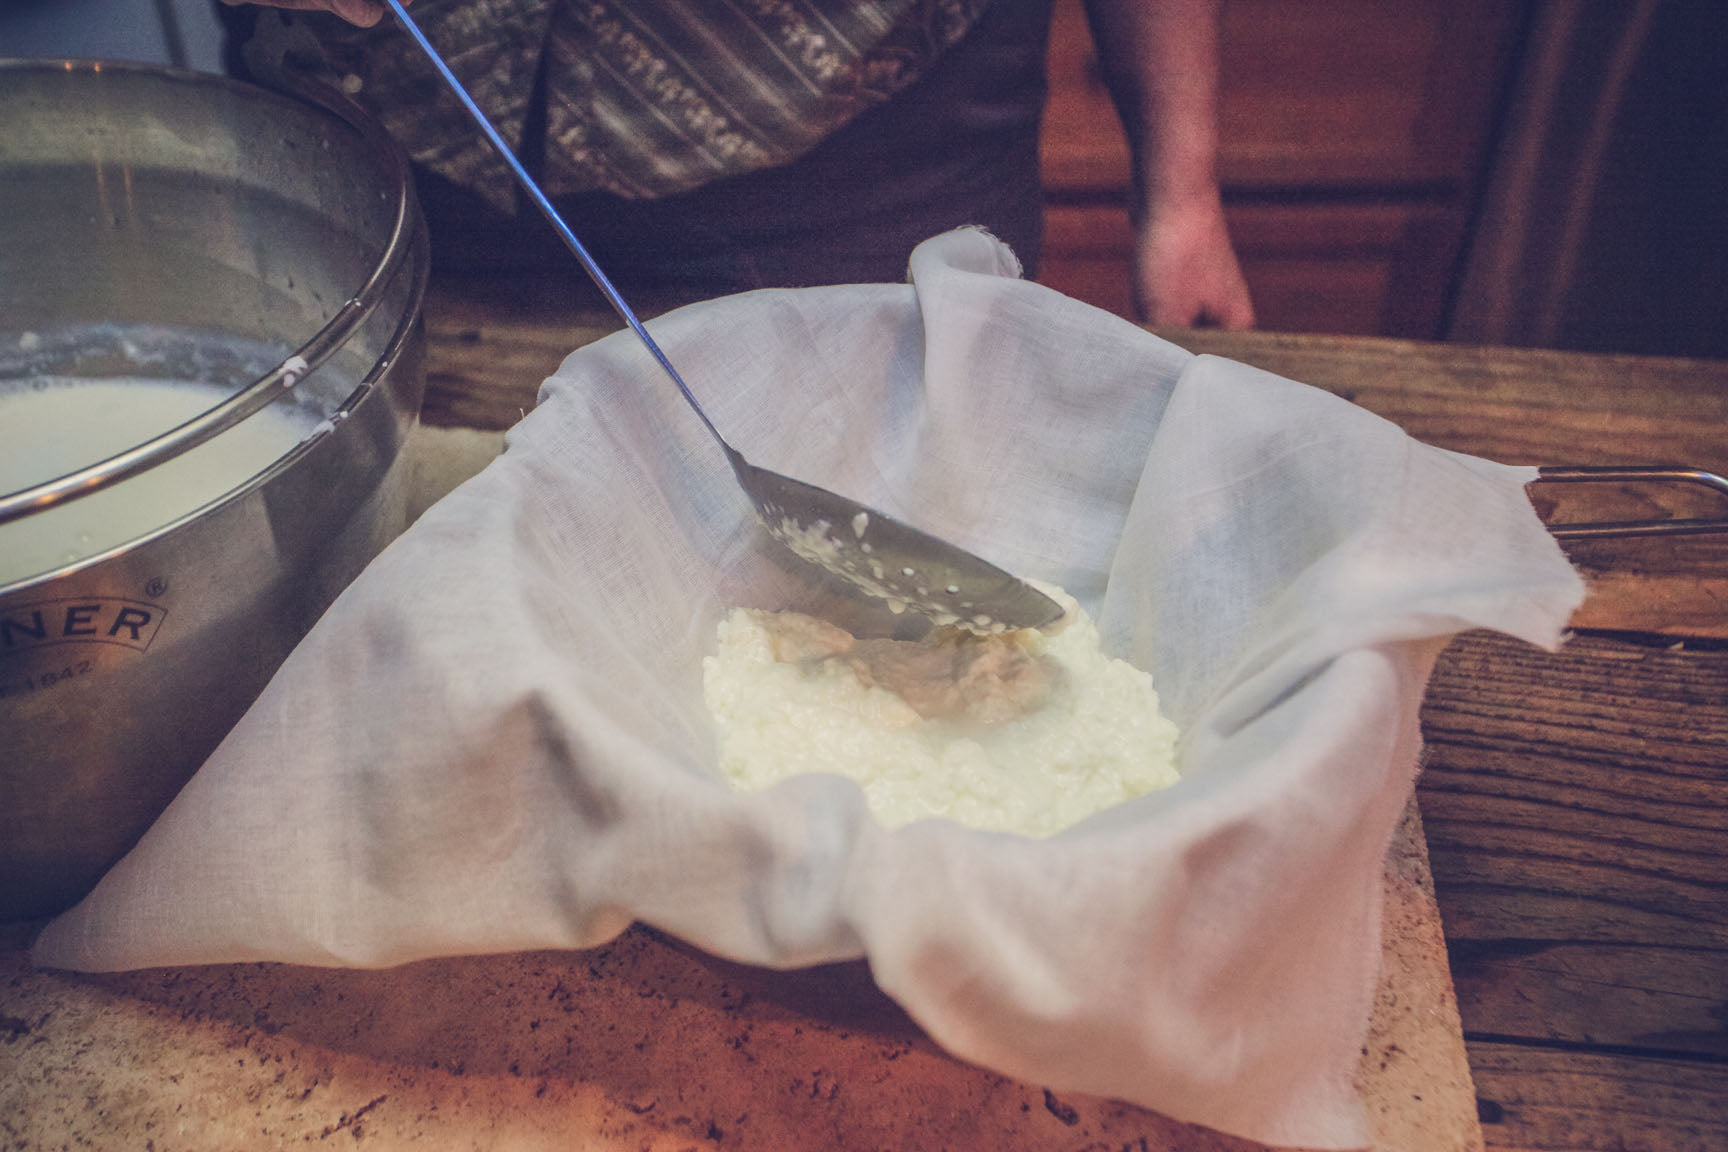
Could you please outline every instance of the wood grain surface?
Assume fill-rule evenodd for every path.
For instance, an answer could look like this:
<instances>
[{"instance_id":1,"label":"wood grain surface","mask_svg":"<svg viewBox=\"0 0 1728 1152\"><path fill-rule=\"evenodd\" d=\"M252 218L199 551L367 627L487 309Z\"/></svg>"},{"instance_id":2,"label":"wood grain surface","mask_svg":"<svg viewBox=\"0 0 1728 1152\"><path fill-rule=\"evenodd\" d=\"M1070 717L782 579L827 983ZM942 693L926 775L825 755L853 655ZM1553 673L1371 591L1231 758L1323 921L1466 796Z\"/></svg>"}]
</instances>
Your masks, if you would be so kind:
<instances>
[{"instance_id":1,"label":"wood grain surface","mask_svg":"<svg viewBox=\"0 0 1728 1152\"><path fill-rule=\"evenodd\" d=\"M63 1149L272 1149L330 1145L386 1152L689 1152L895 1149L899 1152L1273 1152L1264 1146L1106 1099L1011 1080L948 1056L876 988L862 962L780 972L728 963L639 926L599 949L431 959L380 971L246 963L87 976L32 968L25 953L32 925L0 925L0 1149L11 1152ZM1386 958L1359 1074L1377 1152L1478 1152L1481 1146L1416 810L1410 809L1385 863Z\"/></svg>"},{"instance_id":2,"label":"wood grain surface","mask_svg":"<svg viewBox=\"0 0 1728 1152\"><path fill-rule=\"evenodd\" d=\"M1658 1152L1728 1148L1728 650L1659 638L1585 634L1557 654L1541 653L1496 636L1468 635L1441 659L1424 712L1429 757L1419 790L1486 1139L1491 1147L1542 1149L1647 1149Z\"/></svg>"}]
</instances>

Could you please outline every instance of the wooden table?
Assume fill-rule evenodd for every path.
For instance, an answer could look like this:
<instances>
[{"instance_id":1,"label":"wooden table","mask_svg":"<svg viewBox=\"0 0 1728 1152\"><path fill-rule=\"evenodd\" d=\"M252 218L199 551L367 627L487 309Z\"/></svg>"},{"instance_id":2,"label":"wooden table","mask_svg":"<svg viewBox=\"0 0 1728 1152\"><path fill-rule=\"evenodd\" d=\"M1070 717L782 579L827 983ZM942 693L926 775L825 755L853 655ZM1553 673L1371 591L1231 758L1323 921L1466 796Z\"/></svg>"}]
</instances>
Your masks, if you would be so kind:
<instances>
[{"instance_id":1,"label":"wooden table","mask_svg":"<svg viewBox=\"0 0 1728 1152\"><path fill-rule=\"evenodd\" d=\"M840 1147L872 1132L896 1146L1247 1151L1247 1145L1121 1109L991 1077L946 1058L870 993L867 974L854 965L782 977L723 964L639 929L597 952L429 961L379 974L250 964L90 977L32 971L22 957L29 926L0 928L0 1147L271 1147L330 1140L382 1147L554 1147L575 1131L592 1132L594 1148ZM1688 1151L1728 1146L1728 536L1577 544L1568 549L1592 585L1571 644L1554 656L1491 634L1465 635L1441 659L1426 703L1427 766L1417 795L1426 832L1408 822L1389 861L1387 972L1363 1064L1382 1149L1468 1148ZM1236 358L1342 394L1429 442L1513 463L1681 462L1728 473L1728 365L1488 350L1360 339L1168 332L1181 345ZM502 430L533 405L536 388L570 350L612 328L569 284L440 284L429 302L429 424ZM1604 498L1637 512L1689 509L1663 496L1606 494L1548 514L1594 519ZM905 1118L935 1105L941 1114L909 1136ZM1482 1126L1469 1120L1471 1074ZM570 1128L547 1128L544 1108Z\"/></svg>"},{"instance_id":2,"label":"wooden table","mask_svg":"<svg viewBox=\"0 0 1728 1152\"><path fill-rule=\"evenodd\" d=\"M1418 792L1486 1142L1497 1149L1728 1149L1728 535L1572 543L1566 549L1591 584L1572 642L1554 656L1492 634L1468 634L1450 647L1435 674L1424 713L1428 762ZM1511 463L1666 463L1728 473L1728 364L1447 346L1375 339L1169 331L1163 334L1190 349L1232 357L1343 395L1430 443ZM427 311L433 351L426 420L501 429L532 405L537 384L571 349L615 325L581 308L577 289L552 285L441 284ZM1653 492L1592 492L1533 489L1550 520L1620 515L1728 513Z\"/></svg>"}]
</instances>

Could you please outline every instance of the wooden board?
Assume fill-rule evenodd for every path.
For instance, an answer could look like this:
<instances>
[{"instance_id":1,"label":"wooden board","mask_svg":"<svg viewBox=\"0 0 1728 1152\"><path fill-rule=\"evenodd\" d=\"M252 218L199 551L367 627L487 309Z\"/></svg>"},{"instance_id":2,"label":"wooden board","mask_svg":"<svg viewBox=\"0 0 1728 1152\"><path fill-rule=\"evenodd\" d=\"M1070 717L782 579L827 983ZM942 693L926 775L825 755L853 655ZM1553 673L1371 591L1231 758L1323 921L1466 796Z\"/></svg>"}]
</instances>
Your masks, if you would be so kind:
<instances>
[{"instance_id":1,"label":"wooden board","mask_svg":"<svg viewBox=\"0 0 1728 1152\"><path fill-rule=\"evenodd\" d=\"M785 1150L835 1149L1132 1150L1147 1152L1252 1152L1261 1146L1114 1102L1012 1081L947 1057L874 988L860 963L781 973L727 964L640 927L599 950L437 960L366 972L253 963L91 976L32 970L24 953L30 926L0 927L0 1145L11 1151L63 1148L283 1148L335 1139L373 1149ZM1417 818L1412 807L1387 862L1385 968L1360 1074L1377 1148L1393 1152L1472 1152L1482 1142Z\"/></svg>"},{"instance_id":2,"label":"wooden board","mask_svg":"<svg viewBox=\"0 0 1728 1152\"><path fill-rule=\"evenodd\" d=\"M1474 633L1454 644L1439 661L1423 714L1429 757L1419 790L1487 1141L1500 1148L1695 1152L1728 1147L1728 802L1728 647L1664 637L1580 636L1554 655L1499 637Z\"/></svg>"},{"instance_id":3,"label":"wooden board","mask_svg":"<svg viewBox=\"0 0 1728 1152\"><path fill-rule=\"evenodd\" d=\"M1016 1082L947 1057L874 987L862 963L779 974L723 962L641 927L596 951L447 959L370 972L240 964L95 977L32 970L25 955L29 926L0 930L0 1132L16 1147L176 1145L274 1147L341 1136L375 1148L798 1149L814 1148L1159 1149L1171 1152L1248 1152L1261 1146L1118 1103ZM1359 1074L1376 1149L1474 1152L1482 1143L1419 814L1411 804L1386 860L1383 971ZM499 432L422 428L410 450L420 510L482 466L503 442Z\"/></svg>"},{"instance_id":4,"label":"wooden board","mask_svg":"<svg viewBox=\"0 0 1728 1152\"><path fill-rule=\"evenodd\" d=\"M1683 1061L1482 1041L1470 1043L1470 1058L1478 1078L1484 1131L1490 1147L1508 1152L1715 1152L1728 1147L1728 1067Z\"/></svg>"}]
</instances>

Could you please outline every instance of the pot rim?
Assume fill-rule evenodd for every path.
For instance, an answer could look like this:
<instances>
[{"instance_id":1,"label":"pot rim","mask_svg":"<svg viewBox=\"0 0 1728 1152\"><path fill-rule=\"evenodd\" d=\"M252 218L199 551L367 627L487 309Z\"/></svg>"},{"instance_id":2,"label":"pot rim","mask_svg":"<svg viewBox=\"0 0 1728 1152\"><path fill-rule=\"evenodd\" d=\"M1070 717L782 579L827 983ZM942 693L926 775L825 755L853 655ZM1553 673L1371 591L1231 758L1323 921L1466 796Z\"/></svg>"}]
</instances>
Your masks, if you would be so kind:
<instances>
[{"instance_id":1,"label":"pot rim","mask_svg":"<svg viewBox=\"0 0 1728 1152\"><path fill-rule=\"evenodd\" d=\"M0 526L88 495L174 458L229 429L285 395L339 350L382 301L386 290L411 253L425 245L422 230L417 229L409 164L401 147L377 121L341 92L301 76L283 73L283 89L269 88L214 74L136 62L72 59L25 60L0 58L0 72L128 72L164 76L192 84L265 93L280 98L298 99L338 118L352 128L383 161L385 175L395 191L395 217L385 247L365 280L322 328L268 372L205 412L154 438L78 470L9 494L0 494ZM422 257L410 305L381 358L327 424L338 426L396 357L418 312L426 275L426 261ZM225 499L266 480L327 433L316 433L277 462L220 499ZM174 527L177 521L101 555L84 558L64 568L30 577L23 583L31 583L106 558Z\"/></svg>"}]
</instances>

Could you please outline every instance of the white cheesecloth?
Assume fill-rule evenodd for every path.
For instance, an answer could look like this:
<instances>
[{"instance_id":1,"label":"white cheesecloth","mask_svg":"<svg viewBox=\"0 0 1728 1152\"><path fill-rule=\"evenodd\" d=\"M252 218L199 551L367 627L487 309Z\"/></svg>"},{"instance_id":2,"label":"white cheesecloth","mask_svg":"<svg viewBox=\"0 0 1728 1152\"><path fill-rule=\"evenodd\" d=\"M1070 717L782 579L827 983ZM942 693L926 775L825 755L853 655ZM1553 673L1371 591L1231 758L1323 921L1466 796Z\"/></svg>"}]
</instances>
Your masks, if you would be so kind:
<instances>
[{"instance_id":1,"label":"white cheesecloth","mask_svg":"<svg viewBox=\"0 0 1728 1152\"><path fill-rule=\"evenodd\" d=\"M715 445L628 332L568 357L494 463L431 509L343 594L141 843L36 942L37 963L88 970L260 960L375 967L440 955L597 946L639 919L728 959L779 967L866 956L877 983L956 1056L1040 1085L1112 1096L1256 1140L1318 1148L1358 1146L1366 1133L1353 1078L1376 984L1382 859L1417 772L1419 706L1433 661L1451 633L1484 626L1552 647L1584 589L1523 495L1534 473L1428 447L1349 402L1231 361L1193 355L1124 321L1019 279L1015 258L984 232L961 229L916 250L909 284L761 291L682 308L650 325L720 428L751 461L842 492L1075 595L1099 621L1108 648L1149 670L1182 736L1181 782L1040 842L928 820L890 833L873 821L851 782L812 775L748 796L722 782L702 693L702 661L731 607L826 608L760 529Z\"/></svg>"}]
</instances>

